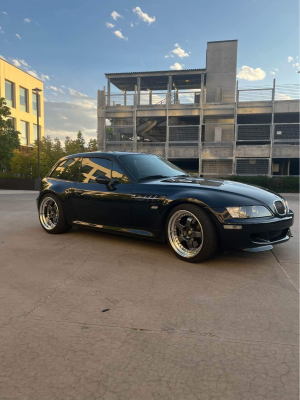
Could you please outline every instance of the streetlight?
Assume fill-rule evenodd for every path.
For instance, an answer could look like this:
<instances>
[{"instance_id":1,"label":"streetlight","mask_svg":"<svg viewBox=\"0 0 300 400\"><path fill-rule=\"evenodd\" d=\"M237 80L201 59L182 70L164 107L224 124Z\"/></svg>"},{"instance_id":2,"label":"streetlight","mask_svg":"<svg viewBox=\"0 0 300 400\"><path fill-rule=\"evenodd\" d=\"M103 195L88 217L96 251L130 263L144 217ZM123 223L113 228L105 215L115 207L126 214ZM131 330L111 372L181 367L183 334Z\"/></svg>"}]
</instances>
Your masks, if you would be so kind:
<instances>
[{"instance_id":1,"label":"streetlight","mask_svg":"<svg viewBox=\"0 0 300 400\"><path fill-rule=\"evenodd\" d=\"M39 119L39 92L42 92L42 89L36 88L32 90L34 91L36 95L36 102L37 120L37 137L38 155L38 177L36 181L35 188L36 190L40 188L41 177L40 176L40 138Z\"/></svg>"}]
</instances>

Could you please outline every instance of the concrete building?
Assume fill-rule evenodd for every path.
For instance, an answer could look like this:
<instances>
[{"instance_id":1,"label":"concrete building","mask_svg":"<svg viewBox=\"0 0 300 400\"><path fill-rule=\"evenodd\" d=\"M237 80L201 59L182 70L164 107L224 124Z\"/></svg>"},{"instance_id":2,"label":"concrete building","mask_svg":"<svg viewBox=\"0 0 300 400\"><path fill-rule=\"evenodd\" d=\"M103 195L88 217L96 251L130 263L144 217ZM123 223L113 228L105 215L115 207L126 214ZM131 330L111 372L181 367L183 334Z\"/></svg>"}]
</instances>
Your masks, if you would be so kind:
<instances>
[{"instance_id":1,"label":"concrete building","mask_svg":"<svg viewBox=\"0 0 300 400\"><path fill-rule=\"evenodd\" d=\"M37 138L37 99L36 94L31 91L35 88L43 89L43 82L6 61L7 60L0 59L0 97L6 98L6 104L11 108L11 116L15 129L21 133L20 139L22 147L32 145ZM43 90L39 96L39 117L40 137L44 137L44 109Z\"/></svg>"},{"instance_id":2,"label":"concrete building","mask_svg":"<svg viewBox=\"0 0 300 400\"><path fill-rule=\"evenodd\" d=\"M165 157L189 172L198 172L205 176L226 176L231 174L248 175L299 175L299 87L295 85L276 85L274 80L272 86L252 89L247 88L239 89L236 79L237 71L237 40L212 42L207 43L206 67L197 69L144 72L114 73L106 73L107 87L98 91L98 142L99 150L114 151L137 151L157 154Z\"/></svg>"}]
</instances>

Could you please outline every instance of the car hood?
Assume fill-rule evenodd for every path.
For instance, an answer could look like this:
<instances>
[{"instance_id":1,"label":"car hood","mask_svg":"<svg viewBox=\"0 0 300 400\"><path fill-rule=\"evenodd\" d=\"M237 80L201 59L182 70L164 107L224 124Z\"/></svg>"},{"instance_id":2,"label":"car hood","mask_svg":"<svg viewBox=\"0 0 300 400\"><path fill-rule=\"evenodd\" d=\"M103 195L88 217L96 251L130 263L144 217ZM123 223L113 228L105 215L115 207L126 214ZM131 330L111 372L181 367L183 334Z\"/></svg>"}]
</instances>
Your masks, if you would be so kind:
<instances>
[{"instance_id":1,"label":"car hood","mask_svg":"<svg viewBox=\"0 0 300 400\"><path fill-rule=\"evenodd\" d=\"M252 200L271 206L275 200L283 199L282 196L267 189L256 186L241 183L227 180L215 179L189 178L171 178L169 179L161 179L161 183L173 185L177 185L186 188L184 189L193 188L194 190L197 188L201 189L206 189L210 191L215 191L220 192L224 194L233 194L249 199L249 204L256 204Z\"/></svg>"}]
</instances>

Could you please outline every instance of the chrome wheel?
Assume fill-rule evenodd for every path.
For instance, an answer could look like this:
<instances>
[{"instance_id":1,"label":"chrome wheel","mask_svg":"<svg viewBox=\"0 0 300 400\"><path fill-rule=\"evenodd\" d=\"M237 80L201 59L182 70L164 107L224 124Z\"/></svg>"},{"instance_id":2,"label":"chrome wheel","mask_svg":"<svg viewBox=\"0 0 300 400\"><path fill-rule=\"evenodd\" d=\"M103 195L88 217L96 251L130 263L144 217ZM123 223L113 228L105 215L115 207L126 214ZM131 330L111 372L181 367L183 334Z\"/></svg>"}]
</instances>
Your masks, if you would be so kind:
<instances>
[{"instance_id":1,"label":"chrome wheel","mask_svg":"<svg viewBox=\"0 0 300 400\"><path fill-rule=\"evenodd\" d=\"M172 215L169 221L168 226L168 238L171 245L176 252L181 256L186 258L190 258L196 256L200 251L202 247L204 238L203 231L202 227L200 222L196 216L190 212L186 210L179 210Z\"/></svg>"},{"instance_id":2,"label":"chrome wheel","mask_svg":"<svg viewBox=\"0 0 300 400\"><path fill-rule=\"evenodd\" d=\"M183 210L179 210L174 213L170 219L168 226L168 235L170 243L173 248L179 255L183 257L190 258L196 256L200 251L202 247L204 238L203 231L201 224L197 217L189 211Z\"/></svg>"},{"instance_id":3,"label":"chrome wheel","mask_svg":"<svg viewBox=\"0 0 300 400\"><path fill-rule=\"evenodd\" d=\"M50 197L45 197L40 204L39 213L41 223L46 230L51 230L55 228L57 226L59 218L59 211L58 206L54 199Z\"/></svg>"}]
</instances>

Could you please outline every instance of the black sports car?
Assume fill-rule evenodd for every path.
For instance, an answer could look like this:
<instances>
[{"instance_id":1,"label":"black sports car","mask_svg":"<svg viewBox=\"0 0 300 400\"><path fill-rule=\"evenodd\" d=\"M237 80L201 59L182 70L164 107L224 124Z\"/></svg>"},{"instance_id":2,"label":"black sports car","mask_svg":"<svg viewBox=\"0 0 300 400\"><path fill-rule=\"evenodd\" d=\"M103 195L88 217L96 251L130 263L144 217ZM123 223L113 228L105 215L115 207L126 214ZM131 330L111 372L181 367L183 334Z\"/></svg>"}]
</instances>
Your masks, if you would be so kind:
<instances>
[{"instance_id":1,"label":"black sports car","mask_svg":"<svg viewBox=\"0 0 300 400\"><path fill-rule=\"evenodd\" d=\"M93 152L73 155L61 159L42 181L40 194L37 200L40 223L47 233L60 233L68 231L73 225L162 241L167 240L172 250L180 259L191 262L203 261L214 255L219 244L225 250L232 249L252 251L270 250L272 246L289 240L294 216L287 203L281 196L261 188L225 180L194 178L163 158L155 155L136 153L114 152Z\"/></svg>"}]
</instances>

